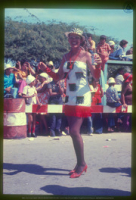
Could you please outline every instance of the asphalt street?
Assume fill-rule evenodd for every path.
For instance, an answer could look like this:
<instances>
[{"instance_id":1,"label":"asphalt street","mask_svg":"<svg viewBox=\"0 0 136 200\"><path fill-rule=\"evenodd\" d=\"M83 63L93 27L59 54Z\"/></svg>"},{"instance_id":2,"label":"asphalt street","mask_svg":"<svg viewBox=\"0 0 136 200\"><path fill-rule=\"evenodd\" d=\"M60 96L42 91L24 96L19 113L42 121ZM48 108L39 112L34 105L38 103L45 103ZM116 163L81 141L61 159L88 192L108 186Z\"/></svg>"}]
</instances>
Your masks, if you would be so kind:
<instances>
[{"instance_id":1,"label":"asphalt street","mask_svg":"<svg viewBox=\"0 0 136 200\"><path fill-rule=\"evenodd\" d=\"M20 195L22 199L28 199L32 196L38 195L37 199L44 197L44 199L65 197L66 198L71 197L80 198L84 197L91 199L98 197L108 197L112 198L118 196L131 196L131 153L132 133L111 133L109 134L95 134L91 136L84 134L82 135L84 143L85 159L88 166L87 172L85 172L78 178L73 179L68 176L69 171L73 169L76 163L76 159L72 143L70 136L62 136L58 138L55 138L47 136L38 136L37 138L11 139L4 139L3 146L3 194Z\"/></svg>"}]
</instances>

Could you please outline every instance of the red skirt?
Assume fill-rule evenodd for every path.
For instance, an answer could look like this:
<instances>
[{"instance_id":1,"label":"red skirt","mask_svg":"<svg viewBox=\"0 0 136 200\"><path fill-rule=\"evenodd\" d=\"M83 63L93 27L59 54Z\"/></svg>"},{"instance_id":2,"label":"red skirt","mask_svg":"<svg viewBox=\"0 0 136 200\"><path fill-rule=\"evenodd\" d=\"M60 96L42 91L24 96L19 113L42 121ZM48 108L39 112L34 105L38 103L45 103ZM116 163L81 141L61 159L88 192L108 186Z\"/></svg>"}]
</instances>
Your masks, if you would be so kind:
<instances>
[{"instance_id":1,"label":"red skirt","mask_svg":"<svg viewBox=\"0 0 136 200\"><path fill-rule=\"evenodd\" d=\"M91 113L92 112L91 105L90 107L86 106L77 106L73 105L75 106L68 105L64 105L63 112L64 112L66 116L71 116L80 117L84 117L84 118L92 116Z\"/></svg>"}]
</instances>

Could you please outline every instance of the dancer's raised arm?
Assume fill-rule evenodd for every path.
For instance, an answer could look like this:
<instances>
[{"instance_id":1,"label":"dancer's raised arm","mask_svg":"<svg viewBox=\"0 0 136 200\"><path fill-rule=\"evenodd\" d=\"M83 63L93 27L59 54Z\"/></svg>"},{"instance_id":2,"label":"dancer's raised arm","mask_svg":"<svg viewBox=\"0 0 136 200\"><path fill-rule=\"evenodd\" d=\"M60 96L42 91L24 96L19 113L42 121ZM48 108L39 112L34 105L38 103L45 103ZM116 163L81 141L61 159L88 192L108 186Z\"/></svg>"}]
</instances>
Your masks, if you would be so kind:
<instances>
[{"instance_id":1,"label":"dancer's raised arm","mask_svg":"<svg viewBox=\"0 0 136 200\"><path fill-rule=\"evenodd\" d=\"M61 64L59 68L59 71L56 73L54 72L48 67L47 66L45 63L41 62L39 62L38 67L40 69L44 72L45 72L55 80L58 81L62 79L63 79L64 75L63 71L64 59L64 57L61 62Z\"/></svg>"},{"instance_id":2,"label":"dancer's raised arm","mask_svg":"<svg viewBox=\"0 0 136 200\"><path fill-rule=\"evenodd\" d=\"M101 74L101 64L102 62L100 57L98 56L100 55L96 55L95 62L98 64L96 65L92 65L92 60L89 52L86 52L87 61L87 65L89 68L92 74L92 75L95 79L99 79Z\"/></svg>"}]
</instances>

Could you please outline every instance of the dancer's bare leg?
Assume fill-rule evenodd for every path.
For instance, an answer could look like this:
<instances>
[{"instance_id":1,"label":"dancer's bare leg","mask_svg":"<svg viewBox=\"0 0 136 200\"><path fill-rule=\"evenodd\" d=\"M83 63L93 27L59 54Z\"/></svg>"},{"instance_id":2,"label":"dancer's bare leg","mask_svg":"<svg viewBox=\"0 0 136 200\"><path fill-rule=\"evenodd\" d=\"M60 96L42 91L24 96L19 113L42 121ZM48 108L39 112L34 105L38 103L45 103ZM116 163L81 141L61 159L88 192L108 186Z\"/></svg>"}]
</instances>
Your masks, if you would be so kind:
<instances>
[{"instance_id":1,"label":"dancer's bare leg","mask_svg":"<svg viewBox=\"0 0 136 200\"><path fill-rule=\"evenodd\" d=\"M76 171L78 173L80 173L84 168L86 164L84 158L84 149L83 140L80 134L80 128L83 122L83 118L77 117L73 117L69 116L71 117L67 117L69 126L69 130L71 138L72 138L75 151L77 160Z\"/></svg>"}]
</instances>

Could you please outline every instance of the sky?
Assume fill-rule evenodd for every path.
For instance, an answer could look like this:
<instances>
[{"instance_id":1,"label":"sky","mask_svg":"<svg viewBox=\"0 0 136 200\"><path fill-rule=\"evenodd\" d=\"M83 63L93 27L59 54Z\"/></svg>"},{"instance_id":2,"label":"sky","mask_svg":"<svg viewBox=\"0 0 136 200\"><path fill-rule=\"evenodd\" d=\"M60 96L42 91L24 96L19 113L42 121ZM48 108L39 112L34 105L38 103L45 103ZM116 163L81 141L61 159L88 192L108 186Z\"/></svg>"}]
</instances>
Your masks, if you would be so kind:
<instances>
[{"instance_id":1,"label":"sky","mask_svg":"<svg viewBox=\"0 0 136 200\"><path fill-rule=\"evenodd\" d=\"M133 43L133 11L127 12L125 10L121 9L39 9L41 8L35 9L28 9L12 8L8 9L9 8L5 9L5 17L11 17L11 19L19 21L21 20L33 23L36 22L44 22L48 23L49 20L54 20L57 22L63 22L70 23L74 22L78 24L79 25L84 26L92 33L94 33L93 31L90 31L92 27L95 29L95 33L97 35L104 35L113 37L120 41L124 39L128 41L128 45L126 50L130 48L130 47ZM31 16L34 15L33 17Z\"/></svg>"}]
</instances>

